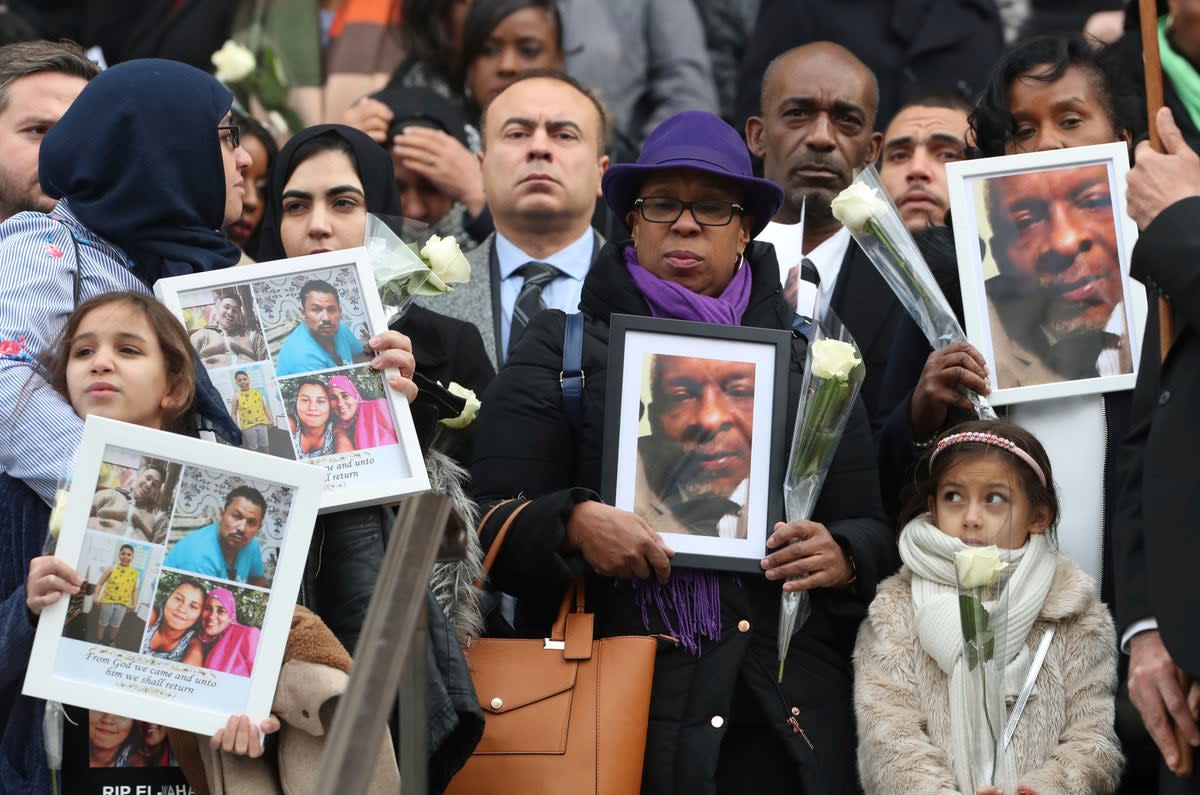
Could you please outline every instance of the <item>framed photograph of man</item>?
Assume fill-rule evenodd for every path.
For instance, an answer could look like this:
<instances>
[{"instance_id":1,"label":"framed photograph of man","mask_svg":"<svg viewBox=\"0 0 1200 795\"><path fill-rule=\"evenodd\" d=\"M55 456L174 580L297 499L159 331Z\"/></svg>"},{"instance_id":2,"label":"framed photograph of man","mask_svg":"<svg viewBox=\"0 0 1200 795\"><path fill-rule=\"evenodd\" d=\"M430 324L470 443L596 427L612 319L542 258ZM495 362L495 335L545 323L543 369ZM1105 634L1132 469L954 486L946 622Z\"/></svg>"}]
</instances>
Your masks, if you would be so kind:
<instances>
[{"instance_id":1,"label":"framed photograph of man","mask_svg":"<svg viewBox=\"0 0 1200 795\"><path fill-rule=\"evenodd\" d=\"M257 723L269 714L324 481L322 469L93 416L87 419L55 553L86 578L85 595L57 602L41 614L23 690L24 694L127 718L209 735L224 725L230 715L248 714ZM113 460L160 462L178 473L162 503L171 506L163 539L154 543L88 528L94 495L111 470Z\"/></svg>"},{"instance_id":2,"label":"framed photograph of man","mask_svg":"<svg viewBox=\"0 0 1200 795\"><path fill-rule=\"evenodd\" d=\"M781 491L787 430L785 426L790 335L783 331L620 315L612 316L607 392L610 422L605 426L603 497L617 507L636 513L675 550L674 565L757 573L771 526L782 517Z\"/></svg>"},{"instance_id":3,"label":"framed photograph of man","mask_svg":"<svg viewBox=\"0 0 1200 795\"><path fill-rule=\"evenodd\" d=\"M191 340L243 436L243 447L279 457L311 461L328 471L321 511L330 511L388 502L428 488L428 477L406 399L388 387L384 374L369 368L374 356L366 342L388 327L374 278L363 258L364 249L356 248L159 280L154 287L157 297L191 329ZM297 390L306 410L298 408Z\"/></svg>"},{"instance_id":4,"label":"framed photograph of man","mask_svg":"<svg viewBox=\"0 0 1200 795\"><path fill-rule=\"evenodd\" d=\"M991 402L997 405L1133 388L1146 310L1145 290L1129 278L1130 256L1138 231L1125 210L1125 177L1128 170L1128 151L1124 142L948 163L947 174L967 336L986 358L991 375Z\"/></svg>"}]
</instances>

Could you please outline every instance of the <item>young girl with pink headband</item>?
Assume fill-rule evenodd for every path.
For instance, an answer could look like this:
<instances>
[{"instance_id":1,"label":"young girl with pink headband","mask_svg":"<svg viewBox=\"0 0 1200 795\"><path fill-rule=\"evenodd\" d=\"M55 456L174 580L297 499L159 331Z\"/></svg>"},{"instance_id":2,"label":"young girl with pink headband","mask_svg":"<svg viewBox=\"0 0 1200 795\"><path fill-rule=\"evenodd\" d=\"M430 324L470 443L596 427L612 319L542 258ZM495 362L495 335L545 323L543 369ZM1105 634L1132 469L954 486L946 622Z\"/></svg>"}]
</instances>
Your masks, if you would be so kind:
<instances>
[{"instance_id":1,"label":"young girl with pink headband","mask_svg":"<svg viewBox=\"0 0 1200 795\"><path fill-rule=\"evenodd\" d=\"M970 788L967 717L970 709L962 695L966 674L954 556L969 546L997 545L1009 563L1005 571L1008 608L992 615L996 658L1004 660L1006 700L1010 710L1032 677L1033 687L1005 751L1022 795L1099 795L1116 789L1123 759L1113 726L1116 679L1116 638L1110 614L1096 597L1091 580L1067 558L1053 550L1058 504L1049 460L1041 444L1023 428L1006 422L969 422L951 429L937 442L921 472L899 542L903 568L880 586L860 629L854 657L859 771L866 795L907 792L1003 795L997 787Z\"/></svg>"}]
</instances>

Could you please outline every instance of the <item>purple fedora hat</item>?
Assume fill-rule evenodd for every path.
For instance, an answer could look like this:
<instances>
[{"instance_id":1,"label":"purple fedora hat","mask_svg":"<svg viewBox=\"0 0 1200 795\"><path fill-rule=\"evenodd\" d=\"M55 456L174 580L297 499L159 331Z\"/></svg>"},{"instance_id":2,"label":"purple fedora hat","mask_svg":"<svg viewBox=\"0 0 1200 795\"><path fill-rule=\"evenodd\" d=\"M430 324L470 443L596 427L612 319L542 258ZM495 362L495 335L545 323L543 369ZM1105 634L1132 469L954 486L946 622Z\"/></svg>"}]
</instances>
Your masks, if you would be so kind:
<instances>
[{"instance_id":1,"label":"purple fedora hat","mask_svg":"<svg viewBox=\"0 0 1200 795\"><path fill-rule=\"evenodd\" d=\"M678 113L659 124L647 138L636 163L618 163L609 167L602 177L602 191L608 205L626 227L625 216L632 207L642 183L651 172L675 168L689 168L729 178L742 186L746 194L744 204L747 214L753 217L752 237L758 235L772 219L783 201L783 191L775 183L754 176L748 151L742 139L734 129L716 115L704 111L691 110Z\"/></svg>"}]
</instances>

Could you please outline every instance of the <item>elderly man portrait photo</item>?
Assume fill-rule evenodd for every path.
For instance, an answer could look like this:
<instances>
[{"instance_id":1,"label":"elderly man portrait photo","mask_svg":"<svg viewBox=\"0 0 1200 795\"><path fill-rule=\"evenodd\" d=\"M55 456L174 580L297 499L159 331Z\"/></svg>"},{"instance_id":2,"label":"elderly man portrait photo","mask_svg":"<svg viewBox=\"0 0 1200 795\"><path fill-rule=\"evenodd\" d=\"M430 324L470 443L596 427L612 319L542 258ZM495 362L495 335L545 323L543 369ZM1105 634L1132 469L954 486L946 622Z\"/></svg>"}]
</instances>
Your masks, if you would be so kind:
<instances>
[{"instance_id":1,"label":"elderly man portrait photo","mask_svg":"<svg viewBox=\"0 0 1200 795\"><path fill-rule=\"evenodd\" d=\"M998 385L1007 388L1133 373L1117 229L1107 165L1101 164L992 177L985 181L983 209L992 234L988 245L999 273L985 282Z\"/></svg>"},{"instance_id":2,"label":"elderly man portrait photo","mask_svg":"<svg viewBox=\"0 0 1200 795\"><path fill-rule=\"evenodd\" d=\"M646 410L651 433L639 439L637 476L633 510L658 532L743 539L747 537L747 501L750 491L751 452L756 372L754 363L658 354L650 356L650 402Z\"/></svg>"},{"instance_id":3,"label":"elderly man portrait photo","mask_svg":"<svg viewBox=\"0 0 1200 795\"><path fill-rule=\"evenodd\" d=\"M342 320L342 307L337 289L331 283L313 278L304 284L299 294L302 310L302 321L285 339L276 357L276 373L281 376L324 370L370 360L373 355Z\"/></svg>"},{"instance_id":4,"label":"elderly man portrait photo","mask_svg":"<svg viewBox=\"0 0 1200 795\"><path fill-rule=\"evenodd\" d=\"M253 487L242 485L234 488L226 495L222 510L217 520L190 532L177 542L164 559L163 565L207 577L214 577L262 587L269 585L266 578L261 549L257 536L265 521L267 506L262 493Z\"/></svg>"}]
</instances>

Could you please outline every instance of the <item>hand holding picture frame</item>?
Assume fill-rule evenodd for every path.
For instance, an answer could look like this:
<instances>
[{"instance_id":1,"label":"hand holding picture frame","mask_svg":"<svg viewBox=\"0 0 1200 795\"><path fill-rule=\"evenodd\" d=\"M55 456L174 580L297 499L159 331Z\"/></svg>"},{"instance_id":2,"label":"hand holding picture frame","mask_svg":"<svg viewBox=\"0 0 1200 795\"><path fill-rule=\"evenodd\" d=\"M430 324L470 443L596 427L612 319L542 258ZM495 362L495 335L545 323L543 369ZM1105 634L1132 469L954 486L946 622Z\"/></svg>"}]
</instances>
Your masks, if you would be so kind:
<instances>
[{"instance_id":1,"label":"hand holding picture frame","mask_svg":"<svg viewBox=\"0 0 1200 795\"><path fill-rule=\"evenodd\" d=\"M639 514L676 552L671 565L758 573L771 527L782 518L782 488L786 442L786 405L791 337L784 331L622 315L611 316L607 404L610 412L605 431L603 497L613 506Z\"/></svg>"},{"instance_id":2,"label":"hand holding picture frame","mask_svg":"<svg viewBox=\"0 0 1200 795\"><path fill-rule=\"evenodd\" d=\"M1147 307L1144 288L1129 278L1130 256L1138 233L1125 208L1125 176L1128 170L1128 149L1124 143L1107 144L949 163L947 176L968 339L985 355L991 375L990 401L997 405L1133 388Z\"/></svg>"},{"instance_id":3,"label":"hand holding picture frame","mask_svg":"<svg viewBox=\"0 0 1200 795\"><path fill-rule=\"evenodd\" d=\"M269 715L325 476L320 467L281 461L195 439L93 416L87 419L55 554L86 579L84 592L42 610L23 690L27 695L208 735L223 727L230 715L248 714L256 725ZM167 513L167 533L159 542L148 540L131 524L90 525L99 496L111 489L112 472L125 469L140 473L152 464L168 474L156 504ZM261 543L270 535L274 547Z\"/></svg>"},{"instance_id":4,"label":"hand holding picture frame","mask_svg":"<svg viewBox=\"0 0 1200 795\"><path fill-rule=\"evenodd\" d=\"M243 435L243 447L283 458L311 461L328 472L321 511L384 503L428 488L428 477L406 400L388 386L385 375L369 366L375 355L366 342L388 328L372 271L362 247L159 280L155 286L156 295L188 328L192 344Z\"/></svg>"}]
</instances>

